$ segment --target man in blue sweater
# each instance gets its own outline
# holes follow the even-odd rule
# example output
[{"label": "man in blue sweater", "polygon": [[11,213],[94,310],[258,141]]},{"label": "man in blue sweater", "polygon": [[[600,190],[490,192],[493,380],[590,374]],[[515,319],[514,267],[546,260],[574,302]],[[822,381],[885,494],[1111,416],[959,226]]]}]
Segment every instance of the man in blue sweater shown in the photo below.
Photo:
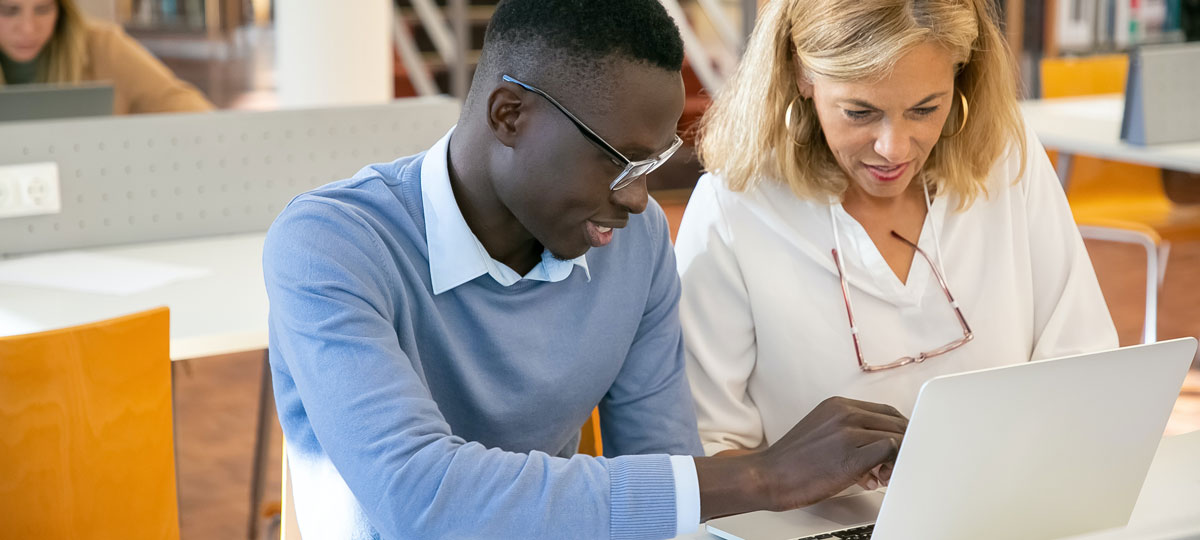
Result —
[{"label": "man in blue sweater", "polygon": [[[439,538],[668,538],[691,530],[708,517],[760,509],[785,509],[810,504],[840,491],[895,455],[907,421],[889,407],[834,398],[819,406],[776,446],[740,455],[702,458],[686,377],[677,308],[680,290],[665,216],[646,193],[644,176],[679,148],[675,127],[683,109],[682,46],[677,28],[656,0],[508,0],[500,3],[487,32],[483,54],[457,127],[425,153],[367,167],[354,176],[297,197],[274,222],[265,244],[264,269],[270,301],[270,358],[280,420],[287,439],[298,516],[305,539],[342,538],[430,539]],[[606,458],[576,455],[580,426],[599,405]]]}]

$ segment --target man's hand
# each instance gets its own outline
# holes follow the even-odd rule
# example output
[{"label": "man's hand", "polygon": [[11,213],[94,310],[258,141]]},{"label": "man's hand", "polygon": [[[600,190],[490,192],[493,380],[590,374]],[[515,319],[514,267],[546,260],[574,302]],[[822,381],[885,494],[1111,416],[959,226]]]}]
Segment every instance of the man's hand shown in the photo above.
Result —
[{"label": "man's hand", "polygon": [[893,462],[887,462],[879,465],[872,469],[869,473],[858,480],[857,484],[865,490],[875,490],[881,487],[886,487],[890,479],[893,468]]},{"label": "man's hand", "polygon": [[[878,482],[890,478],[890,467],[898,452],[908,420],[891,406],[834,397],[822,402],[781,439],[766,449],[743,454],[696,458],[696,465],[700,487],[702,519],[757,510],[784,511],[813,504],[836,494],[860,480]],[[878,479],[870,476],[875,467],[880,467]]]}]

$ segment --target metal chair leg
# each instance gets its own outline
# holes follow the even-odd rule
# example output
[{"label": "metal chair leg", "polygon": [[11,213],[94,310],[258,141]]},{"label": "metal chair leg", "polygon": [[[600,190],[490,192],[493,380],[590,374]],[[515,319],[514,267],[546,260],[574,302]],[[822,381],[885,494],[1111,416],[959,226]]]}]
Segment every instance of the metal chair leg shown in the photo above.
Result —
[{"label": "metal chair leg", "polygon": [[1062,187],[1065,193],[1068,187],[1073,160],[1073,155],[1065,152],[1059,151],[1056,162],[1056,170]]},{"label": "metal chair leg", "polygon": [[250,502],[249,511],[248,540],[258,540],[259,526],[259,515],[258,506],[261,502],[265,483],[266,463],[269,457],[269,445],[272,423],[275,415],[275,411],[268,352],[264,350],[263,357],[254,453],[251,476]]},{"label": "metal chair leg", "polygon": [[1143,343],[1153,343],[1157,341],[1157,307],[1161,270],[1165,265],[1160,265],[1157,249],[1151,246],[1146,246],[1147,260],[1146,293],[1145,319],[1143,333]]},{"label": "metal chair leg", "polygon": [[1160,293],[1164,282],[1166,269],[1171,246],[1169,242],[1163,241],[1158,249],[1159,270],[1158,281],[1158,289]]},{"label": "metal chair leg", "polygon": [[1147,261],[1145,315],[1142,343],[1152,343],[1157,341],[1157,305],[1159,289],[1165,261],[1159,258],[1160,248],[1166,242],[1160,242],[1146,234],[1132,230],[1093,226],[1080,226],[1079,229],[1082,237],[1100,240],[1134,244],[1142,247],[1146,253]]}]

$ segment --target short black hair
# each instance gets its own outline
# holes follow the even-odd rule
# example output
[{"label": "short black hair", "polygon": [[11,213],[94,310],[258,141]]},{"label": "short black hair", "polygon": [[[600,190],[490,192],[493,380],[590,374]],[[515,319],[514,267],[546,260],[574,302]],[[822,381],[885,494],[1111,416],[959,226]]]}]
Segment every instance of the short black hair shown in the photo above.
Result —
[{"label": "short black hair", "polygon": [[497,6],[486,32],[482,54],[473,82],[469,103],[477,98],[476,93],[488,91],[501,74],[530,79],[523,82],[543,86],[546,91],[577,92],[594,88],[605,64],[616,59],[653,66],[669,71],[681,71],[684,53],[679,29],[658,0],[502,0]]}]

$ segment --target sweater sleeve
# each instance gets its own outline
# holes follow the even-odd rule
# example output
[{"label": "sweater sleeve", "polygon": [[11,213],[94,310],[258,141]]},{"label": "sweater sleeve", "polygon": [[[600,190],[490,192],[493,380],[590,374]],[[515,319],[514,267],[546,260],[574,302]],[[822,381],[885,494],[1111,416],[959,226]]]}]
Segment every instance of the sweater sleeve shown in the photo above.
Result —
[{"label": "sweater sleeve", "polygon": [[683,288],[680,315],[685,337],[687,374],[691,384],[701,438],[705,452],[711,455],[724,450],[754,448],[763,444],[765,436],[760,414],[748,391],[748,381],[757,361],[755,328],[745,283],[732,245],[734,241],[714,185],[719,179],[707,174],[698,183],[688,204],[676,242],[676,251]]},{"label": "sweater sleeve", "polygon": [[95,76],[100,79],[112,79],[118,103],[115,112],[137,114],[149,113],[210,111],[215,107],[192,85],[177,78],[167,67],[140,44],[118,27],[99,23],[92,23],[93,38],[89,40],[89,57],[96,66]]},{"label": "sweater sleeve", "polygon": [[680,287],[666,218],[658,203],[652,200],[644,216],[653,252],[648,254],[653,263],[647,301],[633,341],[615,381],[599,405],[604,452],[608,456],[659,453],[682,455],[702,455],[694,412],[684,367],[682,335],[678,317]]},{"label": "sweater sleeve", "polygon": [[[611,459],[582,456],[559,458],[536,451],[521,455],[455,437],[425,385],[422,372],[399,345],[399,334],[414,330],[394,326],[395,314],[406,307],[395,264],[366,220],[329,203],[299,199],[287,208],[269,231],[264,249],[264,272],[270,303],[271,360],[290,375],[303,410],[279,413],[300,415],[375,529],[386,539],[446,538],[670,538],[676,529],[674,510],[674,486],[670,461],[667,455],[625,456]],[[321,490],[321,486],[296,484],[297,489]],[[289,446],[289,454],[304,451]]]},{"label": "sweater sleeve", "polygon": [[[1027,127],[1027,156],[1025,176],[1022,180],[1026,203],[1034,295],[1033,331],[1034,341],[1031,359],[1036,360],[1114,348],[1118,346],[1117,334],[1089,257],[1061,186],[1042,145]],[[1013,166],[1009,178],[1015,176],[1017,168]]]}]

